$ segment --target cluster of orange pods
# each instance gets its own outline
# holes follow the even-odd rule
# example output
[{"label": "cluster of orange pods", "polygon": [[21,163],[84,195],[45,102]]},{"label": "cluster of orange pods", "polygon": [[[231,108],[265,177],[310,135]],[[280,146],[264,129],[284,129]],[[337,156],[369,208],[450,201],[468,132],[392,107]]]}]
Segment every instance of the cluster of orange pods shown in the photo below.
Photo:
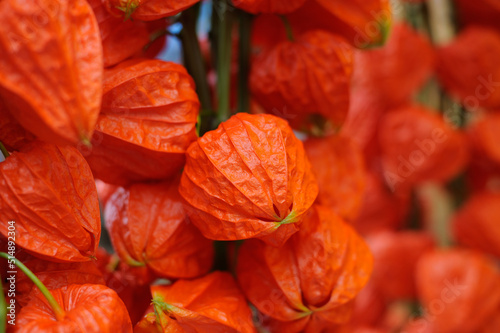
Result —
[{"label": "cluster of orange pods", "polygon": [[[494,0],[401,1],[375,0],[0,0],[0,277],[0,332],[207,333],[500,333],[500,5]],[[183,64],[164,60],[172,40],[181,42]],[[211,22],[210,35],[199,34],[198,21],[204,17]]]}]

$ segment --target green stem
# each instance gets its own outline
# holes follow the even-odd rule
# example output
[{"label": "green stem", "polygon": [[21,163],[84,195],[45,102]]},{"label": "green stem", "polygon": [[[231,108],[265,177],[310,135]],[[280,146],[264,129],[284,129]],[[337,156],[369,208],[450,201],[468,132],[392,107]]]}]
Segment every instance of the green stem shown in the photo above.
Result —
[{"label": "green stem", "polygon": [[283,22],[285,27],[288,40],[293,42],[295,40],[294,37],[293,31],[290,23],[288,19],[284,15],[280,15],[280,17]]},{"label": "green stem", "polygon": [[6,158],[10,156],[9,152],[7,150],[4,145],[0,142],[0,150],[1,152],[4,156]]},{"label": "green stem", "polygon": [[30,270],[21,262],[17,259],[4,252],[0,252],[0,257],[4,258],[8,260],[13,260],[17,267],[31,280],[44,296],[48,302],[52,309],[58,321],[63,320],[65,313],[64,311],[47,288],[46,287],[31,270]]},{"label": "green stem", "polygon": [[225,122],[230,116],[230,83],[231,65],[232,43],[232,16],[229,10],[229,5],[227,0],[216,0],[215,7],[219,9],[219,21],[217,25],[217,83],[218,105],[218,118],[219,122]]},{"label": "green stem", "polygon": [[238,78],[238,112],[250,112],[250,100],[248,83],[250,64],[251,40],[252,15],[243,11],[238,11],[239,21],[239,73]]},{"label": "green stem", "polygon": [[3,285],[1,275],[0,277],[0,327],[0,333],[4,333],[6,332],[7,312],[7,305],[3,289]]},{"label": "green stem", "polygon": [[210,89],[207,80],[207,73],[204,62],[196,31],[196,26],[199,9],[199,4],[188,9],[182,13],[180,21],[183,26],[180,35],[182,42],[185,63],[188,70],[196,84],[196,89],[200,100],[201,106],[203,110],[210,110],[212,106],[210,94]]}]

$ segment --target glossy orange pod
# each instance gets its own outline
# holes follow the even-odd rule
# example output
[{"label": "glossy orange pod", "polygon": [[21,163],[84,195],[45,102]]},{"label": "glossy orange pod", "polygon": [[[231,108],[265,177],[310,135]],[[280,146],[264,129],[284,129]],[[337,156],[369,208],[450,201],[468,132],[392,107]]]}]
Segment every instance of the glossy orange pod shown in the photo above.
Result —
[{"label": "glossy orange pod", "polygon": [[199,0],[103,0],[105,5],[109,12],[116,16],[126,20],[130,18],[136,20],[151,21],[166,17],[173,16],[199,2]]},{"label": "glossy orange pod", "polygon": [[5,161],[0,163],[0,219],[5,222],[0,224],[0,232],[7,238],[9,229],[8,221],[15,221],[16,246],[24,248],[37,257],[56,262],[79,262],[92,260],[98,247],[101,231],[99,206],[95,184],[89,167],[85,160],[76,149],[68,146],[57,146],[40,142],[35,142],[24,147],[21,151],[12,153]]},{"label": "glossy orange pod", "polygon": [[160,22],[146,22],[134,20],[125,20],[114,16],[108,12],[102,0],[87,0],[92,7],[98,23],[100,31],[102,43],[104,66],[107,67],[115,65],[139,52],[143,48],[150,43],[150,36],[155,32],[166,27],[166,21]]},{"label": "glossy orange pod", "polygon": [[108,201],[105,210],[105,216],[106,226],[109,232],[113,246],[116,252],[125,263],[134,267],[145,266],[152,270],[157,276],[169,278],[192,278],[200,276],[208,272],[212,266],[214,254],[213,246],[211,241],[203,237],[196,227],[189,221],[184,210],[182,200],[178,192],[178,181],[169,183],[149,184],[136,184],[126,188],[119,188]]},{"label": "glossy orange pod", "polygon": [[7,0],[0,3],[0,52],[2,56],[0,60],[0,92],[16,120],[24,127],[42,140],[56,144],[86,142],[90,140],[98,116],[102,90],[102,72],[103,62],[101,42],[97,22],[90,6],[85,0],[50,2],[39,0]]},{"label": "glossy orange pod", "polygon": [[431,235],[423,232],[409,231],[394,232],[388,231],[373,234],[366,237],[366,240],[374,256],[374,267],[371,280],[381,296],[388,302],[402,299],[407,300],[416,299],[415,275],[416,265],[421,256],[434,249],[435,244]]},{"label": "glossy orange pod", "polygon": [[382,47],[364,50],[357,50],[354,55],[353,89],[363,89],[364,93],[376,97],[376,105],[382,105],[385,109],[399,107],[411,101],[413,97],[433,73],[435,66],[435,59],[433,47],[427,38],[422,34],[412,29],[408,24],[398,23],[392,29],[386,44]]},{"label": "glossy orange pod", "polygon": [[430,328],[429,332],[438,332],[442,333],[461,332],[468,333],[481,332],[483,327],[489,325],[490,320],[496,317],[500,308],[500,272],[495,262],[481,253],[467,250],[453,249],[434,251],[423,256],[417,266],[416,281],[419,298],[424,308],[423,322],[415,322],[415,326],[423,323]]},{"label": "glossy orange pod", "polygon": [[177,175],[185,162],[185,151],[192,142],[196,140],[196,124],[200,104],[195,91],[194,83],[184,67],[174,63],[157,60],[142,60],[138,59],[125,61],[117,66],[105,71],[103,86],[104,87],[102,105],[91,148],[82,147],[82,153],[86,158],[95,177],[109,184],[123,185],[132,182],[164,179]]},{"label": "glossy orange pod", "polygon": [[249,12],[253,14],[265,13],[280,14],[286,14],[291,12],[297,9],[307,1],[305,0],[233,0],[232,2],[234,6],[243,10]]},{"label": "glossy orange pod", "polygon": [[351,221],[357,217],[362,201],[366,183],[366,173],[363,156],[357,145],[352,140],[347,137],[339,136],[331,136],[324,138],[310,138],[304,142],[304,147],[307,155],[310,161],[318,183],[319,191],[317,200],[320,204],[328,207],[335,211],[339,216],[348,221]]},{"label": "glossy orange pod", "polygon": [[379,45],[383,44],[388,35],[392,20],[392,15],[389,0],[353,0],[349,1],[337,0],[308,0],[297,10],[288,16],[293,26],[301,31],[317,29],[324,29],[343,36],[347,41],[357,48],[361,48],[372,45]]},{"label": "glossy orange pod", "polygon": [[252,314],[243,295],[232,277],[229,273],[216,271],[202,278],[194,280],[180,280],[169,286],[151,285],[152,302],[153,306],[136,326],[134,330],[135,333],[170,332],[180,333],[185,332],[197,333],[214,332],[231,332],[252,333],[256,332],[252,322]]},{"label": "glossy orange pod", "polygon": [[460,244],[492,255],[500,258],[500,223],[498,223],[500,216],[500,193],[485,192],[474,193],[467,201],[463,207],[453,216],[452,228],[455,240]]},{"label": "glossy orange pod", "polygon": [[116,293],[107,287],[102,285],[85,284],[81,285],[74,284],[50,291],[65,313],[63,318],[56,318],[53,310],[43,295],[38,290],[34,291],[30,301],[16,316],[15,332],[23,333],[38,332],[77,332],[100,333],[132,332],[132,326],[125,306]]},{"label": "glossy orange pod", "polygon": [[303,119],[308,116],[318,114],[330,120],[335,127],[339,127],[345,120],[349,106],[349,88],[352,69],[352,53],[351,46],[338,36],[322,30],[314,30],[300,35],[293,41],[284,41],[279,43],[272,48],[263,50],[252,62],[249,83],[252,95],[255,99],[268,113],[279,114],[284,114],[294,127],[303,126]]},{"label": "glossy orange pod", "polygon": [[429,181],[443,182],[449,180],[464,168],[468,160],[468,145],[464,134],[452,128],[439,114],[420,106],[411,106],[395,110],[393,110],[385,116],[379,128],[379,140],[383,170],[383,174],[387,183],[392,190],[399,188],[408,188],[420,182]]},{"label": "glossy orange pod", "polygon": [[207,238],[218,240],[235,240],[251,238],[258,238],[278,246],[283,243],[298,230],[298,223],[317,197],[318,187],[301,141],[297,139],[285,120],[269,115],[254,115],[239,113],[220,125],[216,130],[208,132],[189,147],[187,154],[187,161],[181,179],[179,191],[188,204],[186,208],[191,220]]},{"label": "glossy orange pod", "polygon": [[496,164],[500,166],[500,149],[498,142],[500,139],[500,114],[494,113],[489,113],[484,115],[477,121],[470,126],[468,130],[468,135],[473,149],[478,153],[483,155]]},{"label": "glossy orange pod", "polygon": [[368,281],[372,270],[373,258],[367,245],[355,231],[332,211],[327,208],[315,205],[310,211],[300,228],[281,248],[272,247],[258,240],[249,240],[244,242],[239,249],[237,268],[237,277],[243,291],[252,304],[264,315],[270,317],[269,326],[271,332],[304,332],[308,333],[319,332],[334,325],[346,323],[349,319],[353,300]]},{"label": "glossy orange pod", "polygon": [[461,31],[459,35],[450,43],[442,47],[437,50],[438,60],[437,74],[440,82],[447,92],[461,102],[469,110],[476,110],[480,108],[489,109],[495,109],[500,108],[500,91],[499,87],[500,75],[500,65],[497,60],[500,56],[500,32],[475,26],[470,26]]}]

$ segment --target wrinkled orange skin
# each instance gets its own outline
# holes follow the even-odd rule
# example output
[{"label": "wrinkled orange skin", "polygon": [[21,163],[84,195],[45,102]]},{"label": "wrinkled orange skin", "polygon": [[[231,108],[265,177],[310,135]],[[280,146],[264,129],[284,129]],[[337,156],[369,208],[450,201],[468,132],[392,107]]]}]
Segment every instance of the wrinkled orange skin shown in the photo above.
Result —
[{"label": "wrinkled orange skin", "polygon": [[0,97],[0,142],[5,146],[8,151],[18,150],[23,146],[28,143],[35,140],[34,135],[29,132],[21,126],[9,112],[7,109],[7,107]]},{"label": "wrinkled orange skin", "polygon": [[176,175],[184,165],[186,148],[197,138],[195,128],[199,107],[199,101],[195,91],[194,82],[183,66],[159,60],[128,60],[111,69],[105,70],[103,97],[101,112],[92,141],[92,148],[81,147],[82,153],[87,159],[95,177],[110,184],[123,185],[133,182],[164,179]]},{"label": "wrinkled orange skin", "polygon": [[302,144],[285,121],[272,115],[254,115],[239,113],[220,125],[216,130],[208,132],[189,147],[187,154],[187,160],[181,180],[179,192],[187,202],[186,209],[191,220],[207,238],[218,240],[235,240],[253,238],[259,238],[271,244],[278,246],[282,244],[296,231],[303,215],[316,199],[318,187]]},{"label": "wrinkled orange skin", "polygon": [[368,247],[352,228],[344,222],[332,211],[327,208],[314,205],[298,232],[281,248],[272,247],[257,240],[247,240],[240,246],[238,260],[237,277],[242,289],[251,303],[262,313],[270,317],[269,326],[272,332],[304,332],[309,333],[318,332],[333,325],[346,323],[350,316],[353,299],[366,284],[372,271],[373,259]]},{"label": "wrinkled orange skin", "polygon": [[352,68],[352,51],[350,45],[337,36],[325,31],[315,30],[298,36],[295,41],[285,41],[278,44],[272,49],[264,50],[252,63],[252,68],[250,74],[250,90],[256,101],[269,113],[280,115],[293,123],[297,127],[303,125],[303,118],[308,115],[319,114],[331,120],[335,126],[340,126],[346,117],[349,106],[349,87]]},{"label": "wrinkled orange skin", "polygon": [[341,34],[346,40],[354,46],[360,48],[370,45],[383,43],[385,31],[382,25],[390,25],[392,18],[389,0],[353,0],[349,1],[337,0],[307,0],[305,4],[293,13],[288,16],[293,27],[300,31],[319,29],[327,30],[337,34]]},{"label": "wrinkled orange skin", "polygon": [[154,301],[160,301],[171,307],[159,313],[162,327],[158,327],[155,322],[156,318],[155,314],[148,311],[141,322],[134,329],[134,333],[149,332],[167,332],[171,333],[184,332],[200,333],[211,332],[231,332],[252,333],[256,332],[252,322],[252,315],[244,297],[230,274],[226,272],[216,271],[202,278],[194,280],[180,280],[169,286],[151,286],[151,293]]},{"label": "wrinkled orange skin", "polygon": [[411,101],[412,97],[434,72],[435,60],[434,51],[431,44],[425,36],[417,32],[406,24],[398,23],[392,29],[387,42],[383,47],[365,50],[357,50],[354,55],[353,89],[363,89],[364,94],[370,94],[376,98],[376,103],[381,105],[385,109],[399,107]]},{"label": "wrinkled orange skin", "polygon": [[454,0],[457,7],[457,13],[462,24],[469,25],[477,25],[486,26],[500,30],[500,22],[498,18],[500,14],[500,3],[495,0],[477,0],[473,1],[467,0]]},{"label": "wrinkled orange skin", "polygon": [[379,132],[379,140],[382,162],[384,170],[383,174],[389,186],[393,189],[408,188],[420,182],[429,181],[443,182],[449,180],[461,171],[468,161],[468,145],[464,134],[454,129],[444,121],[442,117],[432,111],[419,106],[410,106],[401,109],[395,110],[387,114],[380,125]]},{"label": "wrinkled orange skin", "polygon": [[456,249],[434,251],[423,256],[417,266],[416,281],[419,298],[427,314],[424,318],[426,324],[432,328],[431,332],[447,333],[456,332],[472,333],[481,331],[482,326],[487,326],[489,321],[498,315],[498,309],[500,309],[500,271],[494,261],[480,253],[467,250]]},{"label": "wrinkled orange skin", "polygon": [[414,278],[416,264],[421,256],[434,248],[434,241],[431,235],[421,232],[408,231],[398,232],[386,231],[369,235],[366,240],[374,256],[374,268],[371,281],[373,282],[379,293],[388,301],[403,299],[411,300],[416,298],[416,294]]},{"label": "wrinkled orange skin", "polygon": [[203,237],[199,231],[188,220],[177,188],[178,182],[150,184],[135,184],[126,189],[120,187],[110,198],[105,209],[105,220],[115,251],[126,264],[133,266],[146,266],[159,276],[169,278],[192,278],[200,276],[208,272],[212,266],[214,254],[212,242]]},{"label": "wrinkled orange skin", "polygon": [[[0,220],[5,221],[15,221],[16,235],[16,245],[43,259],[58,262],[77,262],[88,261],[94,256],[98,246],[101,231],[99,206],[95,184],[89,167],[85,160],[76,149],[68,146],[57,146],[36,141],[24,147],[22,151],[12,153],[4,162],[0,163]],[[6,222],[0,224],[0,231],[6,238],[8,235],[8,227]]]},{"label": "wrinkled orange skin", "polygon": [[482,192],[473,194],[459,211],[454,215],[452,227],[454,237],[459,244],[487,253],[500,258],[500,223],[497,222],[500,215],[500,194],[496,193]]},{"label": "wrinkled orange skin", "polygon": [[[56,263],[43,260],[28,255],[21,259],[17,256],[40,280],[49,290],[61,288],[73,284],[105,284],[103,276],[94,262],[68,263]],[[29,300],[28,296],[32,291],[37,289],[29,278],[25,276],[22,272],[18,271],[16,278],[16,300],[23,307]]]},{"label": "wrinkled orange skin", "polygon": [[348,221],[351,221],[357,217],[362,201],[366,183],[366,173],[363,156],[357,145],[353,141],[346,137],[338,136],[331,136],[324,138],[310,138],[304,142],[304,148],[313,168],[318,183],[319,191],[317,200],[320,204],[328,207],[335,211],[339,216]]},{"label": "wrinkled orange skin", "polygon": [[390,190],[377,173],[369,172],[367,176],[366,189],[362,201],[360,212],[356,220],[352,223],[357,231],[364,235],[383,230],[397,230],[402,224],[409,211],[410,205],[410,198],[407,192],[399,191],[394,193]]},{"label": "wrinkled orange skin", "polygon": [[90,139],[97,119],[101,99],[103,58],[99,29],[91,8],[86,0],[51,2],[39,0],[5,0],[0,3],[0,20],[2,24],[0,28],[0,52],[2,56],[0,60],[0,91],[12,114],[21,125],[44,141],[59,144],[68,143],[75,144],[81,141]]},{"label": "wrinkled orange skin", "polygon": [[102,0],[87,0],[92,7],[99,26],[102,42],[104,66],[107,67],[113,66],[137,53],[150,42],[150,35],[155,31],[165,27],[167,21],[150,23],[134,20],[124,20],[111,15],[106,9]]},{"label": "wrinkled orange skin", "polygon": [[500,32],[479,27],[474,26],[470,26],[461,31],[459,35],[449,44],[437,50],[438,60],[437,74],[440,82],[447,92],[462,102],[468,110],[475,110],[479,108],[492,109],[500,108],[500,91],[497,84],[500,80],[500,65],[497,60],[500,56]]},{"label": "wrinkled orange skin", "polygon": [[66,313],[63,321],[57,321],[53,311],[43,295],[37,290],[32,296],[31,301],[17,314],[14,332],[23,333],[42,332],[77,332],[100,333],[132,332],[132,326],[125,306],[116,293],[112,290],[102,285],[85,284],[81,285],[74,284],[50,291],[52,295]]},{"label": "wrinkled orange skin", "polygon": [[232,2],[234,6],[243,10],[249,12],[253,14],[263,13],[286,14],[291,12],[297,9],[307,1],[305,0],[233,0]]},{"label": "wrinkled orange skin", "polygon": [[[123,18],[128,18],[129,15],[134,20],[151,21],[166,17],[173,16],[199,2],[199,0],[103,0],[108,11],[115,16]],[[117,9],[122,8],[123,10]]]}]

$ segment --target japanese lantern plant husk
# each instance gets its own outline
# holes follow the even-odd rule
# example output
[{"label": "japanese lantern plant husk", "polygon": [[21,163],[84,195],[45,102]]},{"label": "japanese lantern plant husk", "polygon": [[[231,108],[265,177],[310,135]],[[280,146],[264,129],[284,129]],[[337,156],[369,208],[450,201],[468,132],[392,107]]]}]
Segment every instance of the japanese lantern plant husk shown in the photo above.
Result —
[{"label": "japanese lantern plant husk", "polygon": [[294,40],[282,41],[270,49],[266,49],[253,60],[250,75],[250,89],[253,97],[268,113],[279,114],[285,114],[294,128],[304,127],[310,116],[319,115],[331,121],[335,127],[339,127],[345,120],[349,107],[349,89],[352,70],[352,47],[340,37],[329,32],[321,30],[315,30],[301,34]]},{"label": "japanese lantern plant husk", "polygon": [[335,135],[323,138],[308,138],[304,143],[305,150],[310,161],[317,179],[319,188],[318,201],[321,204],[330,208],[339,214],[339,216],[348,221],[354,220],[357,216],[361,207],[367,176],[362,153],[354,141],[347,137]]},{"label": "japanese lantern plant husk", "polygon": [[[93,333],[132,332],[132,325],[126,307],[118,296],[115,291],[103,285],[86,283],[66,285],[56,289],[49,290],[32,271],[16,258],[4,252],[0,252],[0,258],[8,260],[11,271],[14,265],[30,279],[36,286],[28,296],[29,300],[17,314],[14,321],[15,325],[9,327],[12,331],[25,333],[32,332],[89,332]],[[6,306],[4,295],[2,290],[0,301],[2,307]],[[5,323],[1,323],[0,330],[5,331]],[[2,311],[2,320],[6,319],[6,312]]]},{"label": "japanese lantern plant husk", "polygon": [[277,246],[283,244],[298,228],[303,216],[316,199],[318,187],[301,141],[297,139],[286,121],[271,115],[254,115],[239,113],[219,125],[216,130],[208,132],[191,145],[187,152],[187,160],[178,190],[187,203],[186,209],[192,222],[207,238],[217,240],[236,240],[252,238],[258,238]]},{"label": "japanese lantern plant husk", "polygon": [[272,332],[300,332],[313,333],[334,325],[346,323],[349,319],[353,300],[369,280],[373,265],[373,258],[367,245],[353,229],[328,208],[314,205],[298,231],[280,248],[270,246],[258,240],[247,240],[240,246],[236,273],[240,286],[251,303],[264,315],[269,317],[268,324]]},{"label": "japanese lantern plant husk", "polygon": [[86,0],[63,1],[55,3],[39,0],[7,0],[0,3],[0,19],[2,23],[0,30],[0,69],[0,92],[16,120],[24,127],[42,140],[57,144],[76,144],[80,142],[86,143],[90,140],[99,112],[102,90],[103,56],[99,28],[91,8]]},{"label": "japanese lantern plant husk", "polygon": [[96,188],[90,168],[78,150],[69,146],[58,146],[36,141],[23,147],[21,151],[14,152],[0,164],[0,219],[6,222],[0,223],[0,233],[8,238],[8,221],[15,221],[16,245],[25,249],[35,256],[51,261],[62,262],[75,262],[88,261],[95,257],[99,242],[101,230],[99,206]]},{"label": "japanese lantern plant husk", "polygon": [[142,320],[135,326],[134,333],[190,332],[194,333],[217,332],[229,332],[256,333],[252,320],[252,314],[244,297],[233,278],[228,272],[216,271],[204,277],[193,280],[179,280],[170,286],[155,285],[151,286],[152,306],[146,313]]},{"label": "japanese lantern plant husk", "polygon": [[82,148],[82,153],[86,158],[96,178],[110,184],[123,185],[138,181],[159,180],[176,176],[184,164],[186,148],[196,139],[196,125],[200,103],[196,94],[194,82],[183,66],[174,63],[157,60],[136,59],[125,61],[110,69],[104,70],[103,95],[101,110],[90,149]]},{"label": "japanese lantern plant husk", "polygon": [[184,210],[182,199],[178,193],[178,181],[155,184],[135,184],[127,188],[119,188],[108,201],[105,210],[105,220],[115,251],[125,263],[131,266],[146,266],[158,276],[169,278],[192,278],[200,276],[208,272],[212,266],[214,254],[213,246],[211,241],[203,237],[196,227],[189,221]]}]

